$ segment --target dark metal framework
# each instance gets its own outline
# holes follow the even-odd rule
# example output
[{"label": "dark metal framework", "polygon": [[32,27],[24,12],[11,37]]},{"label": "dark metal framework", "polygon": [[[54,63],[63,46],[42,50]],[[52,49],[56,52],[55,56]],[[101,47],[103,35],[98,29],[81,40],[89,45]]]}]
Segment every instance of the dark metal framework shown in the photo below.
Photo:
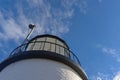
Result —
[{"label": "dark metal framework", "polygon": [[[46,34],[44,35],[40,35],[33,38],[29,41],[27,43],[23,44],[16,48],[11,52],[9,56],[11,56],[18,53],[21,54],[23,53],[21,52],[25,52],[29,44],[35,43],[33,44],[38,43],[49,43],[50,45],[53,44],[59,47],[59,48],[63,48],[64,49],[64,53],[63,53],[65,57],[67,57],[71,60],[79,64],[80,66],[80,62],[78,58],[69,48],[65,41],[58,37],[53,35]],[[46,41],[37,41],[31,42],[34,40],[38,38],[42,38],[43,37],[49,37],[54,38],[58,40],[59,40],[66,45],[66,47],[58,44]],[[39,50],[47,51],[43,49],[45,48],[44,47]],[[58,53],[59,55],[60,51],[60,49]],[[51,52],[53,51],[48,50]],[[31,48],[33,48],[32,46]],[[50,47],[50,49],[51,49],[51,48]],[[32,49],[31,50],[32,52]],[[30,50],[29,49],[29,51],[30,51]],[[34,49],[34,51],[35,51],[35,50]]]},{"label": "dark metal framework", "polygon": [[[77,63],[80,65],[80,62],[78,58],[72,51],[67,48],[65,48],[65,47],[54,43],[42,41],[37,41],[33,42],[30,42],[23,44],[20,46],[16,48],[11,52],[9,56],[11,56],[17,54],[23,54],[23,52],[25,52],[28,45],[32,43],[47,43],[54,44],[58,46],[63,48],[64,50],[64,56]],[[44,47],[39,51],[45,51],[44,48]],[[68,57],[68,53],[65,51],[69,51],[69,55]],[[31,50],[32,51],[38,51],[36,50]],[[53,51],[48,51],[51,52]],[[59,54],[58,52],[57,54]],[[35,54],[35,53],[34,52],[34,54]],[[30,50],[29,50],[29,51],[30,51]]]}]

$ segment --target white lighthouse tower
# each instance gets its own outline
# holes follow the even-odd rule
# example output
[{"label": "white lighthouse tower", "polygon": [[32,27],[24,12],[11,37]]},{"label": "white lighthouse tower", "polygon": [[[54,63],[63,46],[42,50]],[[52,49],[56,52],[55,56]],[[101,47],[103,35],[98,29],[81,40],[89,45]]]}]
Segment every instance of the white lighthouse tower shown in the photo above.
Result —
[{"label": "white lighthouse tower", "polygon": [[80,63],[78,59],[75,54],[70,51],[69,46],[66,44],[67,43],[58,37],[53,35],[44,34],[46,35],[39,35],[33,38],[27,42],[28,43],[23,44],[14,50],[10,56],[2,62],[0,64],[0,80],[88,80],[88,79],[85,73],[81,67]]}]

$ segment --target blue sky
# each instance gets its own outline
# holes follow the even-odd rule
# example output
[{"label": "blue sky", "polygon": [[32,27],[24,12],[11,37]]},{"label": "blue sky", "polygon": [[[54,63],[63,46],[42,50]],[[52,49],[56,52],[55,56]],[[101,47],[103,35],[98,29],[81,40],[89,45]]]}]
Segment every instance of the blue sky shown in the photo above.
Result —
[{"label": "blue sky", "polygon": [[41,34],[47,33],[52,34],[59,36],[65,40],[68,44],[73,52],[79,57],[81,64],[86,73],[87,73],[89,80],[120,80],[120,27],[120,1],[118,0],[11,0],[0,0],[0,54],[0,61],[4,60],[14,48],[18,46],[23,41],[25,37],[28,32],[28,28],[27,27],[29,23],[33,23],[37,26],[32,36],[32,37],[36,35]]}]

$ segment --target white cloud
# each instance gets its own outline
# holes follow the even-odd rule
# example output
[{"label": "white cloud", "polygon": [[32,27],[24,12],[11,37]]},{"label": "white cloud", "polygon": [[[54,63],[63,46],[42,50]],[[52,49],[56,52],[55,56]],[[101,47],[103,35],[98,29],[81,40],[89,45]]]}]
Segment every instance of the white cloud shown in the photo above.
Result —
[{"label": "white cloud", "polygon": [[[66,13],[70,11],[68,10],[63,11],[59,8],[54,8],[50,2],[46,0],[27,0],[26,4],[28,4],[28,7],[30,8],[25,8],[25,9],[23,8],[27,6],[25,5],[22,5],[20,9],[22,10],[18,11],[21,13],[23,18],[24,20],[25,18],[26,22],[31,22],[35,24],[36,24],[37,28],[38,29],[36,29],[38,33],[49,33],[59,35],[63,34],[67,32],[68,32],[69,28],[68,28],[68,24],[66,22],[70,19],[69,15],[70,17],[70,13]],[[66,29],[68,30],[64,30],[62,29],[64,31],[61,31],[61,27],[62,28]],[[64,21],[62,20],[66,19],[68,18],[68,20]],[[24,15],[26,18],[23,17]],[[23,2],[25,2],[24,0]],[[30,21],[27,21],[28,20]]]},{"label": "white cloud", "polygon": [[118,51],[116,49],[103,47],[102,50],[103,52],[109,54],[113,55],[117,55],[118,53]]},{"label": "white cloud", "polygon": [[104,74],[104,73],[99,72],[95,75],[90,77],[90,80],[112,80],[112,76],[108,74]]},{"label": "white cloud", "polygon": [[[109,73],[111,74],[107,73],[106,74],[98,72],[98,74],[92,77],[94,79],[92,80],[97,80],[97,78],[100,78],[100,80],[120,80],[120,73],[119,69],[117,69],[112,65],[113,66],[109,69],[113,72],[113,74]],[[96,46],[101,49],[101,50],[104,54],[112,56],[117,62],[120,62],[120,50],[118,49],[107,47],[99,44],[99,45]],[[116,72],[117,70],[117,74]]]},{"label": "white cloud", "polygon": [[113,79],[114,80],[120,80],[120,72],[118,72]]},{"label": "white cloud", "polygon": [[22,29],[21,29],[19,24],[17,24],[13,18],[9,17],[7,18],[9,19],[5,19],[4,14],[0,12],[0,20],[1,22],[0,23],[1,29],[4,31],[0,32],[0,39],[5,40],[14,39],[16,41],[23,37],[24,37],[24,33]]},{"label": "white cloud", "polygon": [[108,74],[106,74],[99,72],[95,75],[90,77],[89,79],[92,80],[120,80],[120,72],[118,70],[117,74],[116,72],[114,76],[114,72],[113,74],[106,73]]},{"label": "white cloud", "polygon": [[114,58],[119,62],[120,62],[120,50],[112,48],[108,48],[104,47],[103,46],[102,51],[107,54],[112,56]]},{"label": "white cloud", "polygon": [[[86,10],[87,6],[87,4],[85,0],[62,0],[64,1],[58,0],[18,0],[11,4],[8,3],[7,7],[6,8],[6,4],[4,9],[4,7],[0,8],[0,43],[3,47],[5,45],[3,44],[11,40],[16,42],[18,43],[23,40],[28,32],[28,28],[27,27],[29,23],[33,23],[37,26],[33,35],[46,33],[58,35],[61,35],[66,33],[69,32],[70,25],[71,27],[70,21],[73,16],[75,13],[74,12],[76,8],[74,7],[78,7],[81,11],[83,14]],[[3,4],[5,4],[4,1],[3,0]],[[58,3],[58,5],[55,4]]]},{"label": "white cloud", "polygon": [[[72,8],[70,7],[77,6],[83,14],[86,14],[87,8],[88,7],[87,2],[86,0],[63,0],[63,5],[67,7],[66,8],[70,10]],[[68,6],[69,6],[69,7],[68,8]]]},{"label": "white cloud", "polygon": [[97,80],[102,80],[102,78],[101,77],[97,77]]},{"label": "white cloud", "polygon": [[101,49],[101,51],[105,54],[110,55],[115,59],[116,59],[117,62],[120,62],[120,50],[118,49],[107,47],[106,47],[102,45],[97,45],[97,47]]},{"label": "white cloud", "polygon": [[[83,12],[83,9],[86,10],[86,7],[85,7],[87,4],[85,0],[65,0],[61,1],[49,0],[19,0],[21,1],[16,1],[12,6],[16,7],[14,9],[10,9],[7,11],[3,8],[4,9],[0,10],[0,20],[1,20],[0,24],[2,31],[0,33],[1,39],[2,37],[4,41],[5,40],[13,39],[17,41],[18,40],[25,37],[25,34],[28,33],[24,31],[28,29],[26,28],[29,23],[33,23],[36,24],[37,28],[35,32],[38,34],[45,33],[47,33],[59,35],[67,33],[69,30],[69,26],[71,25],[69,21],[72,17],[74,14],[74,6],[79,7]],[[54,3],[55,5],[57,1],[59,4],[59,6],[57,7],[54,6]],[[10,14],[7,13],[11,12],[10,13]]]}]

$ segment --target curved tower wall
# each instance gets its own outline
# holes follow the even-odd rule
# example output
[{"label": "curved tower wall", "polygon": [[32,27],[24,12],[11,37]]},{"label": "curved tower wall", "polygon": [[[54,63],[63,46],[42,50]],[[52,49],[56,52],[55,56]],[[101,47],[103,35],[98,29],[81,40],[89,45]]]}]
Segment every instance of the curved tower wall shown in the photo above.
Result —
[{"label": "curved tower wall", "polygon": [[25,59],[27,60],[22,60],[11,64],[4,69],[3,69],[1,73],[0,71],[0,80],[82,80],[80,76],[70,67],[62,63],[47,59]]}]

